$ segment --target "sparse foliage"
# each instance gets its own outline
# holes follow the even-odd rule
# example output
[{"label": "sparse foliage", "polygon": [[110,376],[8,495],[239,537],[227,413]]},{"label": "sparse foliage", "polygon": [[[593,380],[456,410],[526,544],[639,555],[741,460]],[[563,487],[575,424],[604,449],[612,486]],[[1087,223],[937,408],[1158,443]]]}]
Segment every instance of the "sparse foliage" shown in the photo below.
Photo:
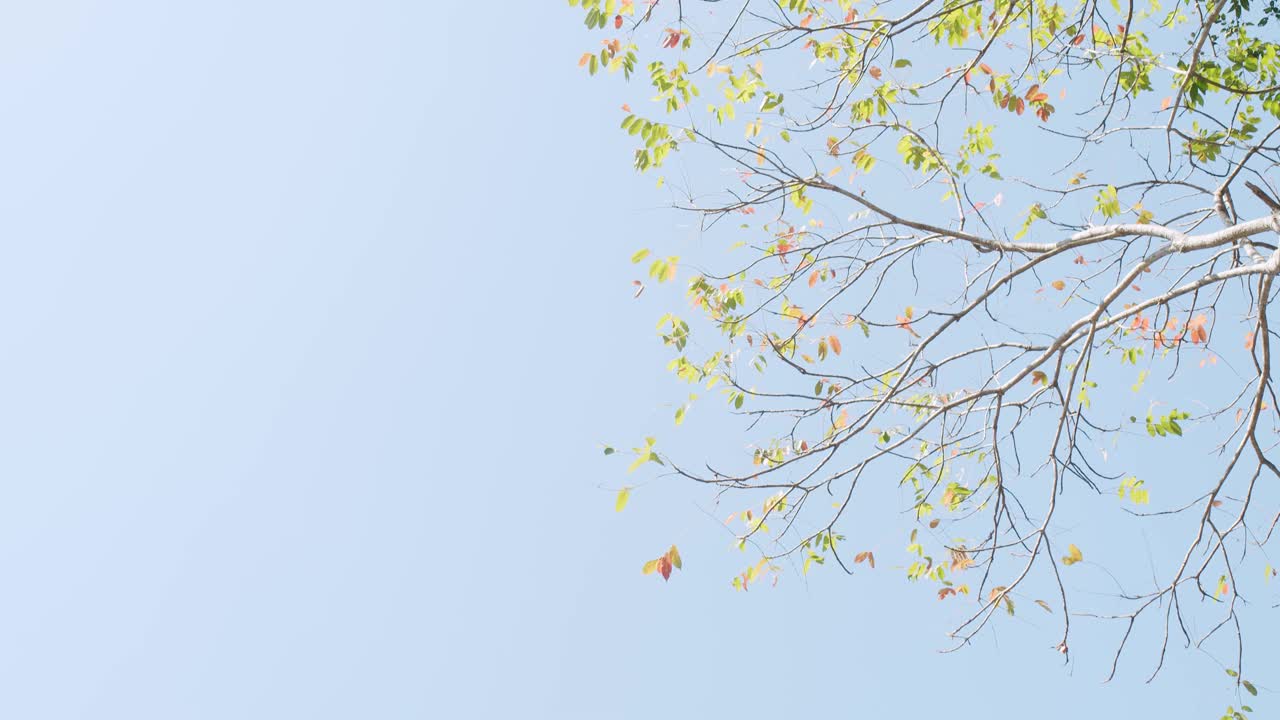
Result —
[{"label": "sparse foliage", "polygon": [[[1070,0],[569,0],[601,42],[579,64],[629,78],[639,99],[624,107],[621,129],[635,140],[634,167],[655,174],[678,162],[680,183],[663,179],[718,251],[693,266],[643,250],[631,257],[653,282],[682,284],[691,317],[671,312],[658,323],[675,375],[749,420],[753,449],[731,466],[696,468],[701,458],[669,458],[648,439],[633,460],[708,486],[722,503],[738,497],[732,527],[761,558],[732,583],[743,590],[793,556],[809,574],[818,566],[875,567],[875,556],[847,526],[867,483],[897,482],[904,490],[910,522],[906,575],[933,585],[939,600],[972,606],[950,634],[962,647],[1025,597],[1058,620],[1052,647],[1069,654],[1072,618],[1101,618],[1117,627],[1112,676],[1139,621],[1161,628],[1152,666],[1158,673],[1171,640],[1198,647],[1219,633],[1234,635],[1231,677],[1251,696],[1255,687],[1241,677],[1244,594],[1275,574],[1264,557],[1277,522],[1276,420],[1269,304],[1280,262],[1273,176],[1280,159],[1280,44],[1274,41],[1278,7],[1239,0]],[[1165,521],[1160,537],[1178,548],[1145,589],[1121,591],[1101,605],[1072,593],[1068,573],[1081,573],[1107,556],[1070,534],[1063,497],[1081,493],[1076,512],[1092,503],[1118,503],[1137,522]],[[1206,450],[1175,484],[1152,474],[1155,460],[1189,443]]]}]

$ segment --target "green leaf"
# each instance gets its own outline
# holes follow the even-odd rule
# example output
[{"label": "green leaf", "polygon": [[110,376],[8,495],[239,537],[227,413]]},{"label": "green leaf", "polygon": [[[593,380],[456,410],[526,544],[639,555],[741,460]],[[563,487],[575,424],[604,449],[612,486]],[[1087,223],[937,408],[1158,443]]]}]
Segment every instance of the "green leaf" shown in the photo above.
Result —
[{"label": "green leaf", "polygon": [[1241,685],[1253,696],[1257,696],[1257,690],[1254,685],[1250,682],[1246,680],[1242,680]]},{"label": "green leaf", "polygon": [[618,491],[615,503],[615,511],[620,512],[625,508],[629,500],[630,492],[630,487],[624,487]]},{"label": "green leaf", "polygon": [[646,462],[649,461],[652,453],[642,452],[637,455],[635,460],[628,466],[627,471],[628,473],[632,472]]}]

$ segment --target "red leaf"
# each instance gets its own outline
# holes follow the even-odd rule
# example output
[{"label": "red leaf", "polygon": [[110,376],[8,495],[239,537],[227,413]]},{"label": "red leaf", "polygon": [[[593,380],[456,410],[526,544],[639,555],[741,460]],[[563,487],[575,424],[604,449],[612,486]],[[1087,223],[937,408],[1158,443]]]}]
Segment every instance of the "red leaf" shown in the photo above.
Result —
[{"label": "red leaf", "polygon": [[621,15],[616,15],[614,19],[614,25],[615,29],[620,29],[623,24],[623,19]]},{"label": "red leaf", "polygon": [[672,563],[668,557],[665,555],[657,560],[657,569],[665,581],[669,580],[672,570]]},{"label": "red leaf", "polygon": [[1207,342],[1209,336],[1205,326],[1207,322],[1207,317],[1201,314],[1189,321],[1187,326],[1190,333],[1190,339],[1193,344],[1197,344],[1203,342]]},{"label": "red leaf", "polygon": [[1083,42],[1084,38],[1084,34],[1078,34],[1072,39],[1071,44],[1074,46],[1078,46]]},{"label": "red leaf", "polygon": [[663,48],[672,49],[677,47],[681,40],[681,35],[680,31],[668,28],[666,30],[666,36],[663,40],[662,45]]}]

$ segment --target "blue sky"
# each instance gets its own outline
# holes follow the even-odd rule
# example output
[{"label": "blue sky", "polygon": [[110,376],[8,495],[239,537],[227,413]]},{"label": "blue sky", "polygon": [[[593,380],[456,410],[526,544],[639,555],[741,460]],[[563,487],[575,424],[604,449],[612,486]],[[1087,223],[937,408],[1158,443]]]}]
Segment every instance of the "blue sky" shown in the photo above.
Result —
[{"label": "blue sky", "polygon": [[[1141,682],[1153,656],[1141,648],[1113,684],[1099,683],[1115,633],[1082,628],[1073,666],[1048,649],[1053,623],[1027,612],[964,652],[943,656],[947,623],[931,593],[894,573],[787,575],[776,589],[734,593],[727,584],[742,563],[699,494],[657,479],[637,490],[627,512],[614,514],[612,489],[631,481],[597,444],[628,444],[669,422],[685,390],[664,377],[665,353],[650,332],[668,294],[631,299],[629,254],[637,247],[701,242],[647,177],[631,172],[617,105],[628,98],[618,86],[587,80],[574,61],[591,40],[564,3],[270,2],[53,1],[0,6],[0,364],[0,716],[20,718],[616,718],[1022,714],[1053,718],[1136,713],[1208,718],[1232,700],[1228,680],[1208,656],[1179,651],[1152,685]],[[675,448],[746,443],[739,431],[693,414]],[[637,570],[673,541],[685,550],[686,570],[664,585]],[[1249,673],[1264,687],[1280,667],[1262,651]],[[898,540],[889,538],[876,554],[886,566]]]}]

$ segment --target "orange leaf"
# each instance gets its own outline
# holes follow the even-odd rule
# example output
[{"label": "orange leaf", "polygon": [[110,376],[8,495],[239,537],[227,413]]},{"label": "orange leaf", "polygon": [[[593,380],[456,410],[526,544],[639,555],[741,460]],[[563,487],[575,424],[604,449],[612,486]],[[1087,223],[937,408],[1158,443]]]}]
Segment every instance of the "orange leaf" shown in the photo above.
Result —
[{"label": "orange leaf", "polygon": [[829,337],[829,343],[832,349],[837,355],[841,354],[842,347],[840,342],[837,336],[833,335]]},{"label": "orange leaf", "polygon": [[818,281],[820,274],[819,270],[814,270],[810,275],[808,279],[808,286],[811,288],[815,286]]},{"label": "orange leaf", "polygon": [[585,66],[589,61],[594,54],[589,52],[583,54],[580,59],[578,63],[578,67]]},{"label": "orange leaf", "polygon": [[1172,102],[1172,97],[1165,97],[1161,102],[1160,110],[1167,110],[1171,106]]},{"label": "orange leaf", "polygon": [[881,69],[876,66],[872,66],[869,71],[869,73],[873,78],[877,80],[881,79],[883,73]]},{"label": "orange leaf", "polygon": [[814,14],[809,13],[802,19],[799,25],[803,28],[808,28],[812,22],[814,18]]},{"label": "orange leaf", "polygon": [[1051,284],[1054,289],[1060,291],[1064,290],[1065,286],[1065,282],[1060,279],[1052,282]]}]

